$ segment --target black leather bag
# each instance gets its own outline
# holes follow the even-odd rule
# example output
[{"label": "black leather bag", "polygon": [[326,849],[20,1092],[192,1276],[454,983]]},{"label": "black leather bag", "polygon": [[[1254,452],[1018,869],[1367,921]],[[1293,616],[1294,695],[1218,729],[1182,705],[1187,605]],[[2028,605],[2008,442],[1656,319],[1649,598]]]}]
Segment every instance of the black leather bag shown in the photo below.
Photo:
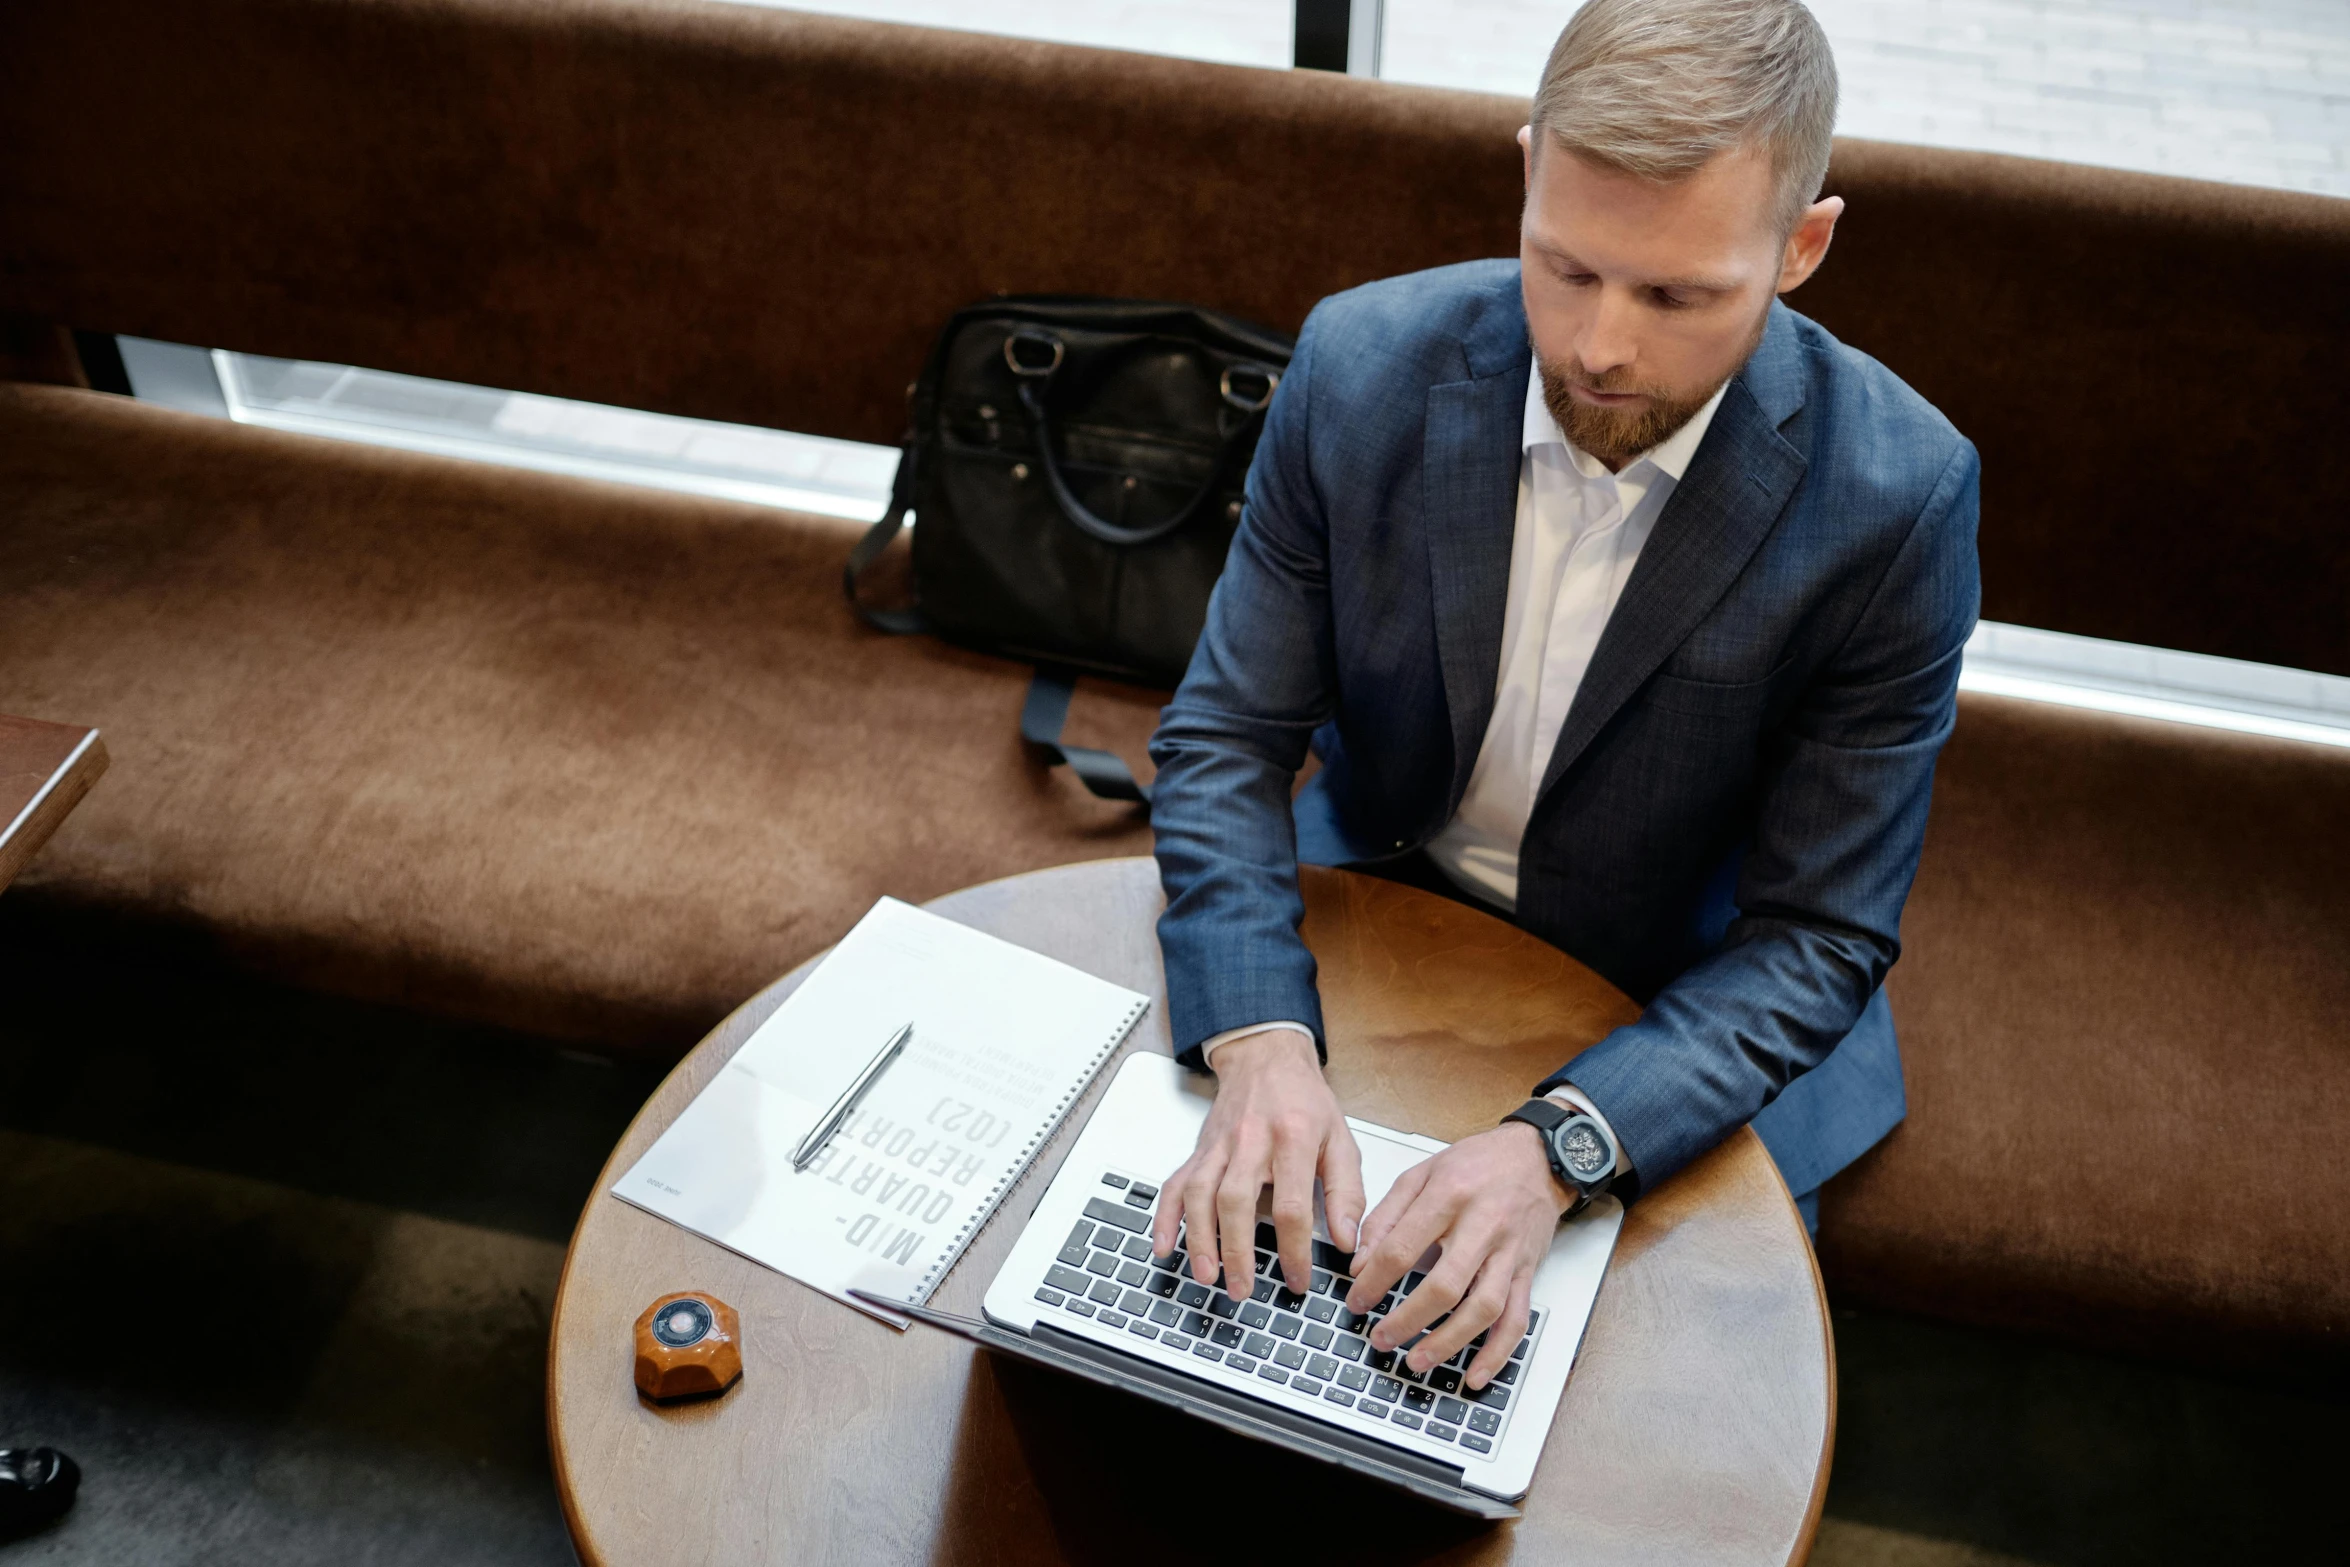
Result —
[{"label": "black leather bag", "polygon": [[[1098,796],[1148,799],[1117,757],[1058,743],[1076,674],[1092,673],[1153,685],[1175,685],[1187,664],[1240,515],[1243,483],[1273,391],[1290,360],[1295,340],[1214,312],[1177,304],[1054,296],[1010,296],[959,310],[936,341],[914,390],[911,422],[889,511],[852,552],[844,580],[849,601],[868,622],[892,632],[931,632],[960,644],[1038,664],[1022,719],[1022,735],[1067,762]],[[860,601],[857,580],[903,528],[910,511],[917,519],[912,541],[913,609],[873,609]]]}]

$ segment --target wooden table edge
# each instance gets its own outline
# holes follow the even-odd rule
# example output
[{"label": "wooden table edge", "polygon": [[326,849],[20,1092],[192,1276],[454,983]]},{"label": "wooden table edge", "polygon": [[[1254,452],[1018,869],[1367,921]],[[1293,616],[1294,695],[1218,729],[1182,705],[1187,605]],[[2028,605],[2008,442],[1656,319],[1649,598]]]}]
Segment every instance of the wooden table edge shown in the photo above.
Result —
[{"label": "wooden table edge", "polygon": [[1839,1375],[1830,1309],[1817,1254],[1791,1194],[1781,1181],[1782,1190],[1798,1229],[1804,1230],[1822,1342],[1824,1389],[1824,1413],[1821,1446],[1810,1500],[1794,1548],[1789,1555],[1789,1567],[1802,1567],[1809,1560],[1823,1515],[1836,1440],[1839,1397]]},{"label": "wooden table edge", "polygon": [[[593,1548],[591,1536],[575,1501],[562,1425],[558,1415],[558,1381],[557,1352],[564,1299],[570,1287],[578,1254],[577,1246],[567,1241],[556,1293],[550,1310],[548,1343],[545,1364],[544,1417],[548,1433],[550,1463],[558,1498],[572,1550],[583,1567],[607,1567],[602,1554]],[[585,1204],[572,1233],[575,1239],[586,1219],[586,1210],[607,1192],[608,1160]],[[615,1150],[626,1143],[625,1133]]]},{"label": "wooden table edge", "polygon": [[98,728],[86,728],[70,753],[12,819],[0,825],[0,889],[5,889],[106,771],[111,759]]},{"label": "wooden table edge", "polygon": [[720,1034],[765,996],[780,980],[814,965],[833,949],[829,945],[765,983],[703,1033],[703,1037],[672,1066],[632,1116],[604,1162],[566,1242],[563,1263],[549,1317],[544,1400],[551,1461],[558,1497],[572,1546],[583,1567],[610,1567],[600,1552],[596,1550],[575,1501],[557,1407],[559,1383],[557,1375],[558,1331],[578,1256],[577,1239],[595,1205],[609,1195],[621,1172],[617,1167],[638,1126],[653,1111],[671,1077],[686,1066],[687,1060],[714,1036]]}]

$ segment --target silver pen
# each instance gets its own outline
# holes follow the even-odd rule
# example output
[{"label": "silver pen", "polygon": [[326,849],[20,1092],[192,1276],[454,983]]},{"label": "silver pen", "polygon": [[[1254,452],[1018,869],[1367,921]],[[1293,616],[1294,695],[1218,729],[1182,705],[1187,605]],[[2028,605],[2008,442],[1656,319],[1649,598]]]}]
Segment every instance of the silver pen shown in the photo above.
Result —
[{"label": "silver pen", "polygon": [[903,1051],[913,1032],[914,1024],[910,1021],[897,1030],[798,1145],[792,1157],[794,1173],[804,1171],[853,1111],[864,1095]]}]

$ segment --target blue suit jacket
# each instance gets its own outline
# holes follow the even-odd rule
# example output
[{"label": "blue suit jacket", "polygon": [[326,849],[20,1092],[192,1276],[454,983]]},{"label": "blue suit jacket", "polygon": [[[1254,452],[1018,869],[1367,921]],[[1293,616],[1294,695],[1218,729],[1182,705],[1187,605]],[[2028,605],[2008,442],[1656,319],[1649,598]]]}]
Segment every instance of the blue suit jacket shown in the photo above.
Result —
[{"label": "blue suit jacket", "polygon": [[[1900,1063],[1880,985],[1899,952],[1899,917],[1918,861],[1934,762],[1953,722],[1961,649],[1977,618],[1978,461],[1970,442],[1888,370],[1775,303],[1761,345],[1728,391],[1637,563],[1564,722],[1522,842],[1517,920],[1644,1002],[1645,1013],[1560,1068],[1607,1115],[1648,1186],[1752,1120],[1799,1195],[1865,1151],[1904,1115]],[[1325,300],[1308,320],[1248,475],[1245,513],[1194,657],[1154,739],[1154,828],[1168,906],[1160,926],[1176,1041],[1194,1066],[1198,1042],[1224,1029],[1280,1018],[1321,1025],[1313,959],[1300,939],[1296,863],[1357,864],[1409,853],[1445,827],[1462,798],[1495,702],[1531,353],[1516,263],[1494,260],[1384,281]],[[1310,746],[1324,767],[1291,801]]]}]

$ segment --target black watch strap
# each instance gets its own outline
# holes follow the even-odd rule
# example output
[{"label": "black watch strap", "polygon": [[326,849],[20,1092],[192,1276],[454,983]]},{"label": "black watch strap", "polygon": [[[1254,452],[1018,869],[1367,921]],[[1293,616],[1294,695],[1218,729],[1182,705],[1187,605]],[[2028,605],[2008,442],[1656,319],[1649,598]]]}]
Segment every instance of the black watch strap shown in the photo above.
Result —
[{"label": "black watch strap", "polygon": [[1513,1120],[1525,1122],[1540,1131],[1547,1135],[1568,1119],[1570,1112],[1556,1102],[1545,1098],[1536,1098],[1530,1100],[1503,1118],[1505,1122]]},{"label": "black watch strap", "polygon": [[[1577,1195],[1565,1217],[1574,1217],[1595,1198],[1610,1189],[1621,1155],[1594,1117],[1543,1097],[1530,1100],[1503,1118],[1504,1122],[1521,1121],[1534,1127],[1540,1135],[1545,1157],[1559,1183]],[[1607,1169],[1595,1179],[1579,1176],[1562,1157],[1555,1134],[1571,1121],[1580,1121],[1589,1132],[1584,1141],[1596,1144],[1591,1151],[1607,1151]]]}]

